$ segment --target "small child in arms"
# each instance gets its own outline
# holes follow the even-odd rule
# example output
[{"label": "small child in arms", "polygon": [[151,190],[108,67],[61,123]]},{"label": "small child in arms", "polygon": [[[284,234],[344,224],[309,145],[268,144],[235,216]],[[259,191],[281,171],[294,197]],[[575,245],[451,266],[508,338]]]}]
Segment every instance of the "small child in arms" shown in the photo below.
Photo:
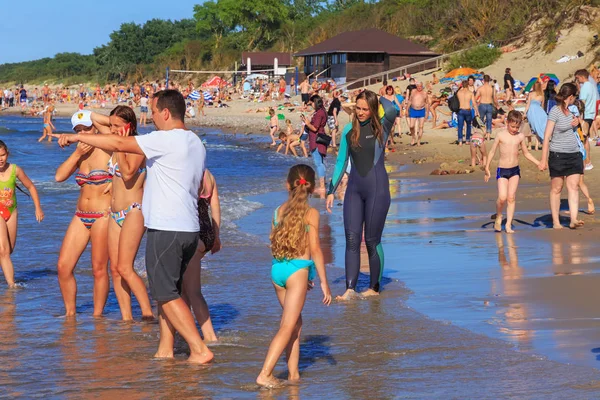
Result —
[{"label": "small child in arms", "polygon": [[507,122],[507,127],[499,132],[495,139],[485,166],[485,182],[488,182],[490,177],[489,165],[494,156],[498,146],[500,150],[500,156],[497,171],[497,176],[498,197],[496,205],[496,217],[494,228],[496,232],[500,232],[502,228],[502,210],[507,203],[507,220],[505,228],[507,233],[514,233],[512,226],[513,216],[514,218],[516,193],[520,178],[520,169],[518,164],[519,148],[520,147],[525,157],[536,165],[540,163],[536,158],[531,155],[525,143],[525,135],[519,131],[523,120],[523,116],[520,112],[512,110],[508,113]]},{"label": "small child in arms", "polygon": [[288,200],[276,209],[273,216],[270,239],[273,257],[271,273],[271,279],[279,302],[283,310],[278,330],[270,345],[261,371],[256,380],[258,385],[269,388],[280,386],[281,381],[273,376],[274,367],[285,350],[286,354],[289,381],[299,381],[300,334],[302,327],[302,311],[308,291],[313,287],[313,279],[318,275],[323,296],[322,303],[329,306],[332,299],[328,284],[322,252],[319,239],[319,212],[310,206],[308,201],[315,188],[315,172],[310,166],[299,164],[290,168],[287,179],[287,185],[289,192]]}]

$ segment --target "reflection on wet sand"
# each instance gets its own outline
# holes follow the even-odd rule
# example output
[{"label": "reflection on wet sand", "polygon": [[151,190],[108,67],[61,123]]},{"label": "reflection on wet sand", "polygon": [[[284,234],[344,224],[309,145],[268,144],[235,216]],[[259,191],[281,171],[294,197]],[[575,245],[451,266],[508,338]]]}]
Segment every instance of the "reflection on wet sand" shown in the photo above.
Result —
[{"label": "reflection on wet sand", "polygon": [[17,391],[13,377],[13,371],[20,366],[17,339],[17,331],[15,323],[16,310],[15,297],[16,289],[6,289],[0,300],[0,325],[1,329],[0,340],[0,354],[2,354],[2,362],[0,362],[0,385],[3,389],[4,395],[15,396],[23,394]]},{"label": "reflection on wet sand", "polygon": [[[519,265],[517,247],[515,244],[515,235],[509,234],[506,235],[497,233],[495,237],[498,250],[498,260],[502,273],[502,291],[504,296],[510,299],[517,299],[521,298],[523,285],[520,281],[523,277],[523,270]],[[508,326],[498,328],[503,333],[509,335],[520,344],[528,343],[532,339],[534,332],[525,326],[528,317],[527,304],[523,302],[511,302],[503,313],[504,320]],[[506,245],[503,243],[506,239]]]}]

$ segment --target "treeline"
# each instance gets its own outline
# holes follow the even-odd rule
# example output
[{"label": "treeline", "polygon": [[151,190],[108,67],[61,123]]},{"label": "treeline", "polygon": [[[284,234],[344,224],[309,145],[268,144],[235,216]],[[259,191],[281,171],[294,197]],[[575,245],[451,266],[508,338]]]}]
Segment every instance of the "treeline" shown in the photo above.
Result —
[{"label": "treeline", "polygon": [[93,50],[93,54],[61,53],[54,57],[27,62],[0,65],[0,82],[40,82],[46,80],[69,84],[82,81],[93,82],[152,79],[163,77],[165,68],[193,70],[208,69],[231,69],[243,51],[273,50],[293,53],[344,31],[371,28],[375,27],[403,37],[419,37],[426,45],[439,51],[450,51],[492,41],[500,43],[523,34],[528,25],[535,21],[543,21],[541,25],[550,41],[565,24],[566,13],[585,5],[599,6],[600,0],[384,0],[376,1],[354,0],[210,0],[194,7],[193,18],[176,21],[153,19],[143,24],[125,23],[111,35],[108,43]]}]

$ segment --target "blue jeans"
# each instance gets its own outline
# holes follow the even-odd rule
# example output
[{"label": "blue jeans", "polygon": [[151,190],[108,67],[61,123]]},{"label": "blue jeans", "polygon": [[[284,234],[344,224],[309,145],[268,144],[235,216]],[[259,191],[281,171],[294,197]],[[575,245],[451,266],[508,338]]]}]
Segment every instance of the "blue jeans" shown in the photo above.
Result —
[{"label": "blue jeans", "polygon": [[312,157],[316,168],[317,176],[320,178],[325,178],[325,174],[326,172],[325,167],[324,160],[323,156],[319,153],[317,149],[315,149],[312,153]]},{"label": "blue jeans", "polygon": [[463,141],[463,127],[466,122],[466,141],[470,141],[471,137],[472,119],[472,110],[460,109],[457,116],[458,118],[458,141],[461,142]]},{"label": "blue jeans", "polygon": [[486,133],[491,133],[492,131],[492,125],[493,105],[491,104],[480,104],[479,107],[479,114],[481,118],[485,118]]}]

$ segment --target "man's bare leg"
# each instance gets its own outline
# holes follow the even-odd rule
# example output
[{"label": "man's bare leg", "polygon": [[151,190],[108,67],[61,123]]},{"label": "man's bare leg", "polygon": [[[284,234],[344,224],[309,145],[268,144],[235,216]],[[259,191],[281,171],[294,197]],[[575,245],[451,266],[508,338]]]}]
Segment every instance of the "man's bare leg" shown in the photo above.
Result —
[{"label": "man's bare leg", "polygon": [[167,348],[171,348],[171,357],[174,339],[172,338],[175,330],[185,339],[189,346],[190,350],[190,356],[187,361],[201,364],[210,362],[215,357],[202,340],[195,324],[193,316],[187,304],[180,298],[166,302],[159,302],[159,319],[161,328],[160,332],[161,336],[157,357],[169,354]]},{"label": "man's bare leg", "polygon": [[410,117],[409,122],[410,120],[409,127],[411,138],[411,146],[415,145],[416,138],[415,133],[415,119],[411,118]]}]

